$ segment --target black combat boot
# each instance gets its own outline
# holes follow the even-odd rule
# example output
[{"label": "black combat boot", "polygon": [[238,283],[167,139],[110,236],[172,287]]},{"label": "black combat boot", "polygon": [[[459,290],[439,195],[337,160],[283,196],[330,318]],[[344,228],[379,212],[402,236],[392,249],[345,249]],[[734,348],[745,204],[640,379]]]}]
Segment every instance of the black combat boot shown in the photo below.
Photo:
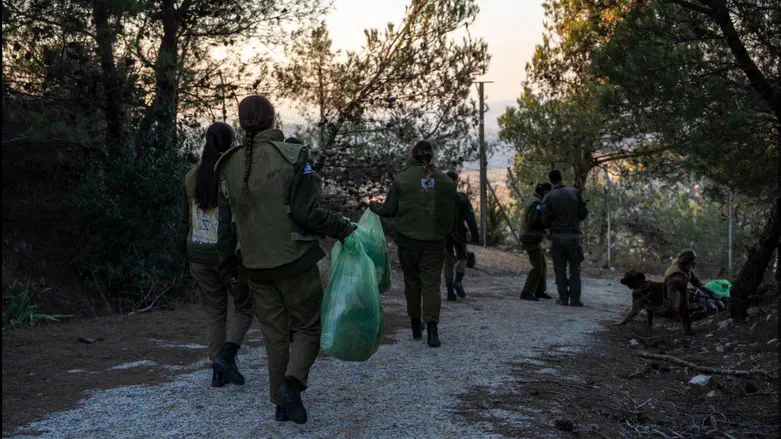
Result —
[{"label": "black combat boot", "polygon": [[539,292],[534,295],[539,299],[552,299],[552,296],[549,295],[543,291],[544,292]]},{"label": "black combat boot", "polygon": [[462,281],[464,276],[464,273],[458,273],[457,272],[455,281],[453,285],[458,297],[465,298],[466,294],[462,285]]},{"label": "black combat boot", "polygon": [[220,372],[219,372],[215,369],[213,369],[213,375],[211,385],[211,387],[215,387],[217,388],[222,387],[226,384],[228,383],[228,382]]},{"label": "black combat boot", "polygon": [[413,338],[416,340],[421,340],[422,338],[422,323],[420,319],[418,318],[412,318],[411,321],[411,325],[413,334]]},{"label": "black combat boot", "polygon": [[290,420],[286,413],[281,405],[277,405],[276,408],[275,416],[275,420],[279,422],[286,422]]},{"label": "black combat boot", "polygon": [[282,410],[285,416],[297,424],[303,424],[307,422],[307,413],[300,396],[305,387],[299,380],[291,376],[286,376],[284,380],[277,390],[277,394],[282,402]]},{"label": "black combat boot", "polygon": [[436,322],[427,324],[428,345],[431,347],[440,347],[441,343],[438,337],[438,331]]},{"label": "black combat boot", "polygon": [[221,352],[215,360],[213,364],[213,368],[232,384],[242,385],[246,382],[243,376],[239,371],[236,362],[236,356],[239,346],[234,343],[226,343]]},{"label": "black combat boot", "polygon": [[450,301],[456,301],[456,295],[454,292],[454,287],[452,282],[448,282],[446,283],[447,291],[447,300]]},{"label": "black combat boot", "polygon": [[520,299],[525,300],[534,301],[538,301],[539,299],[534,295],[523,290],[520,296]]}]

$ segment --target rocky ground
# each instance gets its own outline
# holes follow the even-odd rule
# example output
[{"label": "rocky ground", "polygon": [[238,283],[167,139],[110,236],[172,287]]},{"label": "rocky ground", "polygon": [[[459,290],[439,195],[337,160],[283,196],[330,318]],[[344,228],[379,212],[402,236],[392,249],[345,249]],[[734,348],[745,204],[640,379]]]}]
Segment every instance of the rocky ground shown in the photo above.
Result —
[{"label": "rocky ground", "polygon": [[[310,412],[310,422],[303,426],[273,422],[273,408],[269,402],[262,335],[253,327],[239,358],[248,383],[243,387],[210,388],[202,311],[192,304],[136,315],[84,320],[3,334],[3,437],[96,438],[299,437],[303,438],[600,437],[775,437],[778,427],[778,315],[775,301],[754,308],[748,324],[723,323],[725,315],[695,323],[694,337],[681,337],[675,322],[659,322],[653,337],[647,337],[640,317],[634,326],[611,328],[604,323],[616,320],[629,304],[629,292],[613,278],[584,279],[584,308],[563,308],[549,301],[530,304],[517,298],[523,278],[515,273],[527,270],[522,257],[478,249],[479,269],[468,272],[469,297],[457,302],[443,302],[441,333],[443,347],[434,350],[410,338],[399,274],[394,279],[394,287],[383,299],[386,316],[386,337],[378,352],[366,363],[348,363],[323,355],[314,366],[309,390],[303,395]],[[642,353],[663,354],[700,365],[738,369],[762,369],[767,375],[735,376],[713,373],[705,385],[689,384],[700,372],[669,361],[641,357]]]}]

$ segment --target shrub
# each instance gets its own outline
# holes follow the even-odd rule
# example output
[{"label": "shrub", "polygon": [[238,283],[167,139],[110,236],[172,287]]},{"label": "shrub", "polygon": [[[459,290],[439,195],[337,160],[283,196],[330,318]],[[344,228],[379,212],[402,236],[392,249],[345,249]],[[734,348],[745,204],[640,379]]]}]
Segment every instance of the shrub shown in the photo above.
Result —
[{"label": "shrub", "polygon": [[187,166],[185,154],[173,149],[149,149],[137,157],[129,150],[118,157],[105,157],[93,163],[84,178],[76,196],[76,202],[82,219],[76,233],[80,254],[75,261],[75,266],[87,283],[88,288],[95,290],[111,310],[131,311],[152,300],[157,290],[166,288],[181,274],[186,260],[177,243],[176,239],[184,239],[178,232],[179,210],[183,179]]}]

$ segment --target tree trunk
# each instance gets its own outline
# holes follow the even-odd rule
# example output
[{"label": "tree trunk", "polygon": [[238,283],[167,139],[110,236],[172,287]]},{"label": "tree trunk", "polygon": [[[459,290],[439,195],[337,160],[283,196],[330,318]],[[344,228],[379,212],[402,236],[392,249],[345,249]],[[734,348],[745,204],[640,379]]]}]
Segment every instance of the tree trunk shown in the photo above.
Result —
[{"label": "tree trunk", "polygon": [[177,129],[176,125],[178,101],[177,85],[178,79],[178,42],[177,35],[179,28],[179,21],[180,11],[176,9],[174,0],[163,0],[160,13],[163,24],[163,33],[157,57],[155,69],[156,90],[154,102],[147,110],[141,125],[140,133],[142,137],[137,144],[155,144],[165,147],[174,147],[177,143]]},{"label": "tree trunk", "polygon": [[776,250],[775,272],[775,276],[774,276],[776,284],[780,287],[781,287],[781,242],[780,242]]},{"label": "tree trunk", "polygon": [[710,4],[711,14],[713,18],[719,26],[734,57],[753,87],[771,108],[775,115],[777,120],[781,121],[781,92],[775,89],[772,84],[758,67],[751,57],[733,23],[730,11],[726,4],[726,0],[711,0]]},{"label": "tree trunk", "polygon": [[98,0],[94,3],[93,16],[95,21],[97,37],[97,50],[101,65],[102,73],[102,80],[106,97],[106,101],[104,106],[107,125],[106,145],[110,154],[115,155],[124,145],[124,115],[122,105],[122,87],[118,75],[113,54],[115,34],[109,23],[109,10],[105,0]]},{"label": "tree trunk", "polygon": [[732,317],[736,319],[744,319],[747,315],[747,298],[760,287],[766,270],[781,240],[781,195],[776,200],[769,219],[757,244],[748,250],[748,257],[738,276],[731,294],[730,312]]}]

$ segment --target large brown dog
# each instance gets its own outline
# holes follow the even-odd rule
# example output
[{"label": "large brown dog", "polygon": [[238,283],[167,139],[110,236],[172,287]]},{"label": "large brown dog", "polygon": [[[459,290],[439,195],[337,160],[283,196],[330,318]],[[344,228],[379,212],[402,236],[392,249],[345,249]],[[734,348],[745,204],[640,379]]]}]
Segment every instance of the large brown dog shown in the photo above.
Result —
[{"label": "large brown dog", "polygon": [[620,283],[625,285],[632,289],[632,307],[630,313],[622,320],[614,324],[616,326],[624,325],[630,321],[644,309],[646,310],[648,325],[648,330],[650,331],[653,323],[654,313],[658,310],[663,310],[665,295],[665,284],[662,282],[649,281],[645,279],[645,275],[634,270],[626,272]]}]

